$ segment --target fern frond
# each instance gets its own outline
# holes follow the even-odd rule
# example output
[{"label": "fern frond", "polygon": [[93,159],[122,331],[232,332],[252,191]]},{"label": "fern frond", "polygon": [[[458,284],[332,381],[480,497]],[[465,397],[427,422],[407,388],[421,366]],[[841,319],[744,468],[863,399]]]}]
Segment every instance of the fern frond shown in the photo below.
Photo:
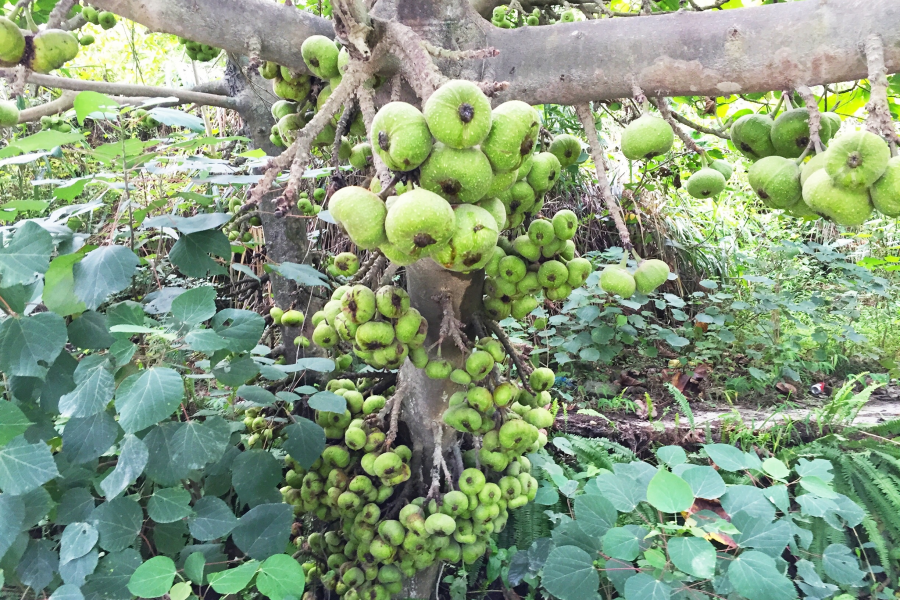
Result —
[{"label": "fern frond", "polygon": [[868,540],[872,545],[882,567],[888,574],[890,578],[892,569],[890,557],[889,542],[885,538],[881,531],[879,525],[870,517],[868,516],[862,520],[862,525],[866,533]]},{"label": "fern frond", "polygon": [[688,419],[691,431],[695,430],[694,416],[688,400],[683,393],[670,383],[666,383],[665,385],[674,398],[683,415]]}]

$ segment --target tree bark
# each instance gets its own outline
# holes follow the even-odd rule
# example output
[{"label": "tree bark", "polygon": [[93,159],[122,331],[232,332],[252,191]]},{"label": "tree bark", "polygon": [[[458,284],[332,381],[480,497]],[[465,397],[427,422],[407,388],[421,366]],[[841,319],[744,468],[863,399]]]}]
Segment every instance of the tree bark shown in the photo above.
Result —
[{"label": "tree bark", "polygon": [[808,0],[757,7],[719,11],[687,12],[641,18],[605,19],[511,30],[490,28],[486,42],[501,52],[490,64],[495,79],[509,81],[510,86],[497,100],[518,99],[533,104],[549,103],[574,104],[594,100],[630,97],[635,83],[649,96],[695,95],[712,96],[759,92],[860,79],[867,76],[866,61],[860,47],[869,34],[881,35],[885,48],[885,62],[889,72],[900,70],[900,4],[894,0]]}]

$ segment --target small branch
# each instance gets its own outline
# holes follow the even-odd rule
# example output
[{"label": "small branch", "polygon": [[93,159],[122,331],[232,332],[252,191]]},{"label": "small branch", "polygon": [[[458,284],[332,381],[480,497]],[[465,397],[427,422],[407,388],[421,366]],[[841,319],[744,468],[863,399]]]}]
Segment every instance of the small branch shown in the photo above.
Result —
[{"label": "small branch", "polygon": [[48,20],[46,26],[49,29],[55,29],[61,26],[75,3],[76,0],[59,0],[59,1],[49,14]]},{"label": "small branch", "polygon": [[687,148],[699,155],[705,156],[707,152],[698,146],[694,139],[679,126],[670,109],[665,99],[658,99],[654,98],[651,102],[659,111],[661,115],[672,127],[675,133]]},{"label": "small branch", "polygon": [[440,483],[441,465],[445,467],[442,452],[442,435],[443,431],[441,425],[435,421],[432,424],[432,430],[434,437],[434,443],[433,462],[431,472],[431,483],[428,493],[426,497],[426,501],[436,499],[440,492]]},{"label": "small branch", "polygon": [[479,89],[488,97],[492,97],[501,92],[509,88],[509,82],[503,81],[504,82],[490,81],[477,82]]},{"label": "small branch", "polygon": [[43,116],[49,116],[62,113],[69,110],[73,107],[76,94],[70,91],[65,91],[60,97],[53,101],[23,110],[19,114],[19,123],[26,123],[40,120]]},{"label": "small branch", "polygon": [[335,136],[332,148],[332,164],[336,169],[340,163],[339,151],[341,146],[342,138],[348,131],[352,120],[357,113],[355,107],[352,96],[351,99],[344,105],[342,114],[335,129]]},{"label": "small branch", "polygon": [[424,47],[422,38],[411,28],[396,21],[391,21],[385,24],[385,36],[393,51],[402,57],[407,58],[402,63],[402,68],[407,72],[406,79],[414,88],[420,99],[424,102],[446,79],[432,60],[429,54]]},{"label": "small branch", "polygon": [[616,225],[619,236],[625,251],[629,252],[633,246],[630,240],[630,236],[621,213],[621,208],[612,193],[606,173],[604,153],[598,137],[592,111],[588,104],[579,104],[574,107],[579,119],[582,123],[590,148],[590,152],[595,165],[600,195]]},{"label": "small branch", "polygon": [[385,256],[378,250],[372,250],[367,258],[360,267],[356,274],[350,280],[347,285],[355,285],[362,282],[368,274],[375,266],[379,259]]},{"label": "small branch", "polygon": [[516,367],[517,373],[523,386],[529,393],[534,394],[528,382],[528,376],[533,370],[523,359],[523,357],[512,345],[507,335],[497,323],[492,320],[484,318],[482,323],[496,335]]},{"label": "small branch", "polygon": [[709,127],[696,123],[688,119],[676,111],[670,111],[671,116],[678,122],[686,126],[699,132],[715,136],[724,139],[731,139],[727,132],[721,129]]},{"label": "small branch", "polygon": [[400,101],[401,97],[402,87],[402,77],[400,73],[396,73],[392,78],[390,84],[391,86],[390,91],[391,89],[390,101],[393,102]]},{"label": "small branch", "polygon": [[894,144],[900,143],[900,138],[896,132],[888,105],[887,90],[888,85],[884,60],[884,51],[882,39],[876,33],[867,37],[865,44],[865,51],[868,69],[868,77],[870,84],[870,100],[866,107],[868,114],[866,128],[872,131],[879,132],[886,137]]},{"label": "small branch", "polygon": [[388,451],[391,447],[397,436],[399,423],[399,419],[403,398],[406,392],[407,384],[407,379],[400,380],[398,377],[398,382],[396,386],[395,391],[391,399],[391,405],[389,427],[384,440],[383,447],[384,451]]},{"label": "small branch", "polygon": [[[30,73],[24,78],[25,82],[46,87],[77,91],[94,91],[107,94],[125,96],[164,97],[174,97],[185,103],[214,106],[236,110],[237,102],[232,98],[216,94],[204,93],[182,88],[172,88],[82,80],[35,73]],[[14,80],[20,67],[13,69],[0,69],[0,77],[10,80]]]},{"label": "small branch", "polygon": [[796,91],[804,101],[808,112],[808,117],[810,136],[809,147],[813,148],[817,154],[824,151],[824,146],[821,140],[820,129],[821,131],[821,115],[819,111],[818,104],[813,93],[809,87],[802,85],[796,88]]},{"label": "small branch", "polygon": [[462,336],[462,332],[466,324],[456,318],[450,296],[448,292],[444,291],[439,294],[432,296],[432,300],[441,305],[442,313],[442,318],[438,340],[429,349],[440,347],[447,336],[451,337],[457,347],[463,355],[467,355],[468,349]]}]

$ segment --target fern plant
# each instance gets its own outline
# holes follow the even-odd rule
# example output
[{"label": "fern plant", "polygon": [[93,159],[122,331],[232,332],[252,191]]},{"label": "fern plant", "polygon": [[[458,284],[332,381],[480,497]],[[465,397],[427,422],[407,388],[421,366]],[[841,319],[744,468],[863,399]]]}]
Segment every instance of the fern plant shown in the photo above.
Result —
[{"label": "fern plant", "polygon": [[694,416],[688,400],[683,393],[670,383],[666,383],[665,385],[675,400],[681,412],[687,418],[692,432],[695,428]]}]

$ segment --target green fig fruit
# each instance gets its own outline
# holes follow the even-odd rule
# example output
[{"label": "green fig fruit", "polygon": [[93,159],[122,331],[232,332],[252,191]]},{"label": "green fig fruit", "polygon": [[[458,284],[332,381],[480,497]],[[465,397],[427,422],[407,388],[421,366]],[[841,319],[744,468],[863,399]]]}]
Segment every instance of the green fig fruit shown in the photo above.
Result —
[{"label": "green fig fruit", "polygon": [[803,186],[803,200],[812,211],[819,215],[830,219],[839,225],[850,226],[862,225],[870,216],[873,208],[868,191],[864,188],[845,188],[836,186],[826,169],[821,169],[812,174]]},{"label": "green fig fruit", "polygon": [[19,120],[19,111],[15,103],[10,101],[0,101],[0,127],[12,127],[18,124]]},{"label": "green fig fruit", "polygon": [[[539,245],[533,241],[529,235],[524,234],[517,237],[513,242],[513,248],[515,252],[525,259],[531,261],[537,261],[541,255],[541,249]],[[532,225],[537,221],[533,221]]]},{"label": "green fig fruit", "polygon": [[422,165],[420,173],[420,183],[422,187],[437,194],[452,204],[477,202],[485,196],[493,178],[490,163],[482,151],[476,148],[457,149],[440,143],[435,144],[431,153]]},{"label": "green fig fruit", "polygon": [[528,236],[531,241],[538,246],[543,246],[551,242],[556,238],[552,221],[545,219],[536,219],[529,224],[528,232]]},{"label": "green fig fruit", "polygon": [[344,315],[353,323],[359,325],[370,321],[374,316],[376,312],[376,300],[375,293],[370,289],[363,285],[355,285],[341,297],[341,309]]},{"label": "green fig fruit", "polygon": [[801,168],[800,182],[801,186],[805,183],[809,176],[819,169],[824,169],[827,158],[827,150],[817,154],[811,158],[799,168]]},{"label": "green fig fruit", "polygon": [[662,118],[649,114],[645,114],[628,124],[622,134],[621,141],[621,150],[624,156],[631,160],[644,160],[664,154],[670,150],[674,142],[674,132],[671,126]]},{"label": "green fig fruit", "polygon": [[542,287],[553,289],[561,286],[566,283],[569,277],[568,269],[562,262],[555,260],[549,260],[541,265],[538,274],[538,281]]},{"label": "green fig fruit", "polygon": [[753,189],[766,205],[772,208],[787,208],[795,204],[801,198],[802,188],[800,181],[800,170],[795,161],[779,156],[769,156],[758,161],[751,166],[748,172],[748,182]]},{"label": "green fig fruit", "polygon": [[410,305],[410,299],[408,293],[401,288],[394,286],[382,286],[375,292],[376,304],[379,312],[385,317],[391,319],[396,319],[401,317],[409,311]]},{"label": "green fig fruit", "polygon": [[710,198],[716,196],[724,190],[726,183],[724,176],[718,170],[706,167],[692,174],[686,183],[686,188],[689,194],[694,197],[700,199]]},{"label": "green fig fruit", "polygon": [[486,197],[475,205],[487,211],[494,219],[497,226],[497,230],[500,231],[506,228],[507,218],[506,206],[497,198],[493,197]]},{"label": "green fig fruit", "polygon": [[474,350],[466,360],[465,367],[466,371],[471,375],[474,380],[479,381],[482,379],[493,369],[495,362],[492,355],[486,351],[478,350]]},{"label": "green fig fruit", "polygon": [[372,146],[367,142],[362,142],[352,147],[348,162],[355,168],[363,171],[372,165]]},{"label": "green fig fruit", "polygon": [[796,108],[782,112],[774,121],[770,134],[771,140],[777,154],[786,158],[798,158],[809,145],[810,140],[809,121],[809,114],[806,108]]},{"label": "green fig fruit", "polygon": [[444,198],[423,188],[417,188],[398,197],[389,210],[384,223],[388,241],[400,251],[411,256],[423,257],[441,249],[454,233],[456,218],[453,209]]},{"label": "green fig fruit", "polygon": [[324,322],[322,322],[313,330],[312,341],[317,345],[324,348],[330,348],[337,344],[339,338],[337,332],[331,326]]},{"label": "green fig fruit", "polygon": [[492,175],[491,183],[485,195],[487,197],[496,197],[510,188],[517,180],[517,171],[512,171],[507,173],[496,173]]},{"label": "green fig fruit", "polygon": [[769,116],[760,114],[748,114],[737,119],[732,125],[730,132],[732,142],[744,155],[753,160],[757,160],[777,154],[771,139],[771,131],[775,122]]},{"label": "green fig fruit", "polygon": [[342,252],[335,256],[334,261],[334,266],[338,273],[339,274],[347,277],[355,275],[358,271],[360,266],[358,257],[353,252]]},{"label": "green fig fruit", "polygon": [[466,433],[474,433],[482,426],[482,417],[477,411],[465,405],[458,405],[449,408],[445,411],[442,418],[445,423],[458,431]]},{"label": "green fig fruit", "polygon": [[724,160],[720,159],[715,159],[710,162],[709,167],[721,173],[724,178],[727,182],[731,177],[733,173],[733,169],[730,163]]},{"label": "green fig fruit", "polygon": [[295,310],[288,310],[282,314],[280,321],[282,325],[290,327],[301,327],[306,317],[301,311]]},{"label": "green fig fruit", "polygon": [[541,152],[534,155],[532,167],[527,176],[527,183],[532,187],[536,194],[540,195],[545,193],[553,187],[559,179],[561,169],[559,161],[556,156],[549,152]]},{"label": "green fig fruit", "polygon": [[438,359],[434,360],[430,360],[425,368],[425,372],[428,377],[434,379],[444,379],[448,378],[453,369],[453,365],[449,361],[442,359]]},{"label": "green fig fruit", "polygon": [[549,147],[549,152],[556,156],[562,169],[576,163],[581,154],[582,150],[581,140],[570,134],[560,134],[555,136]]},{"label": "green fig fruit", "polygon": [[492,115],[490,101],[476,84],[463,80],[451,80],[440,87],[425,101],[423,108],[423,113],[432,135],[440,142],[452,148],[460,149],[469,148],[481,143],[487,136],[491,129]]},{"label": "green fig fruit", "polygon": [[314,35],[305,39],[301,46],[301,55],[308,68],[316,77],[326,80],[339,76],[338,63],[338,49],[332,40],[322,35]]},{"label": "green fig fruit", "polygon": [[112,13],[108,11],[99,12],[97,17],[98,23],[104,30],[108,30],[115,27],[117,21],[116,16]]},{"label": "green fig fruit", "polygon": [[890,159],[883,175],[874,183],[870,189],[871,200],[875,208],[884,215],[890,217],[895,217],[900,216],[900,157],[895,157]]},{"label": "green fig fruit", "polygon": [[[493,249],[496,245],[499,233],[495,219],[485,209],[469,204],[461,204],[452,209],[454,216],[454,226],[448,231],[442,232],[451,234],[449,241],[432,255],[433,259],[447,269],[459,272],[468,272],[482,268],[491,258]],[[412,192],[401,197],[408,197]]]},{"label": "green fig fruit", "polygon": [[278,97],[300,103],[304,102],[309,94],[311,89],[311,82],[309,77],[303,77],[290,81],[279,78],[275,79],[273,86],[273,91]]},{"label": "green fig fruit", "polygon": [[577,288],[582,286],[593,271],[593,266],[589,260],[585,258],[574,258],[565,263],[569,274],[567,281],[568,285],[573,288]]},{"label": "green fig fruit", "polygon": [[383,201],[375,194],[362,187],[356,186],[347,186],[337,191],[333,194],[329,203],[329,209],[332,216],[346,231],[357,246],[367,249],[372,249],[388,241],[385,229],[388,212]]},{"label": "green fig fruit", "polygon": [[355,338],[357,344],[364,350],[377,350],[385,348],[393,343],[395,338],[394,330],[390,323],[379,321],[369,321],[359,326]]},{"label": "green fig fruit", "polygon": [[432,137],[425,119],[421,112],[412,105],[402,102],[390,102],[382,107],[375,116],[372,125],[373,149],[378,153],[389,169],[397,171],[407,171],[420,167],[432,151]]},{"label": "green fig fruit", "polygon": [[38,73],[48,73],[53,70],[61,67],[67,62],[75,58],[78,52],[80,45],[75,37],[69,32],[57,29],[46,29],[35,35],[32,39],[32,52],[27,66],[32,70]]},{"label": "green fig fruit", "polygon": [[845,135],[833,140],[828,149],[825,170],[832,179],[835,186],[850,189],[864,189],[875,183],[883,174],[891,157],[888,144],[879,136],[866,130]]},{"label": "green fig fruit", "polygon": [[23,33],[15,23],[5,17],[0,17],[0,62],[12,65],[18,63],[24,54],[26,43]]},{"label": "green fig fruit", "polygon": [[569,240],[574,237],[578,226],[578,217],[572,210],[564,209],[557,212],[552,219],[552,223],[555,236],[561,240]]},{"label": "green fig fruit", "polygon": [[540,127],[540,119],[536,110],[524,102],[513,100],[502,103],[492,111],[491,131],[481,144],[481,148],[489,160],[494,173],[504,173],[517,170],[521,166],[523,158],[532,153]]},{"label": "green fig fruit", "polygon": [[636,289],[636,284],[632,275],[625,269],[617,265],[609,265],[601,272],[600,279],[600,286],[606,292],[613,295],[618,295],[624,298],[630,298],[634,293]]},{"label": "green fig fruit", "polygon": [[652,292],[668,280],[668,276],[670,271],[668,265],[663,261],[656,259],[643,260],[636,270],[633,277],[635,282],[637,291],[643,294],[647,294]]},{"label": "green fig fruit", "polygon": [[517,181],[505,192],[497,196],[504,204],[507,210],[507,214],[520,213],[524,213],[534,207],[536,195],[534,189],[525,181]]}]

